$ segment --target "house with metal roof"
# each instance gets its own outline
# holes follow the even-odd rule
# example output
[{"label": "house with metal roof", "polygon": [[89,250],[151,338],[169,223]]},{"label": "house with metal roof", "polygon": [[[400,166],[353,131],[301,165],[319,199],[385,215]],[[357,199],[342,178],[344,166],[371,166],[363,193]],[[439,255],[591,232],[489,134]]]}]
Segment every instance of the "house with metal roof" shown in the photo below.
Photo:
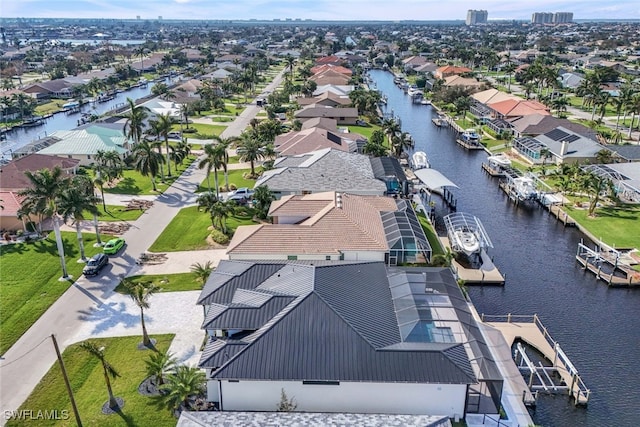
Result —
[{"label": "house with metal roof", "polygon": [[274,163],[273,169],[264,172],[254,186],[267,185],[276,197],[293,194],[308,194],[329,191],[336,191],[342,193],[369,195],[385,195],[387,188],[385,183],[376,179],[368,156],[329,148],[303,154],[278,158]]},{"label": "house with metal roof", "polygon": [[203,329],[209,334],[198,366],[206,370],[208,397],[221,411],[275,411],[282,391],[297,404],[296,411],[306,412],[444,415],[455,418],[471,413],[498,413],[502,388],[502,379],[467,303],[451,271],[443,268],[386,268],[383,262],[312,261],[245,261],[223,260],[209,277],[197,301],[204,309]]},{"label": "house with metal roof", "polygon": [[123,130],[97,125],[92,125],[83,129],[71,130],[60,130],[53,133],[49,136],[59,139],[59,141],[37,152],[41,154],[80,160],[80,165],[91,165],[98,151],[115,151],[119,154],[123,155],[127,153],[129,149],[129,142]]},{"label": "house with metal roof", "polygon": [[432,249],[410,203],[404,200],[381,196],[364,196],[331,192],[326,192],[299,196],[286,196],[272,203],[269,214],[273,219],[273,224],[262,224],[238,227],[228,247],[227,253],[230,259],[245,259],[356,260],[383,261],[390,265],[406,263],[427,263],[431,258]]},{"label": "house with metal roof", "polygon": [[547,160],[543,157],[544,150],[549,153],[547,157],[551,157],[551,162],[558,164],[566,164],[592,162],[596,161],[597,153],[600,151],[608,148],[598,142],[561,126],[544,134],[536,136],[535,138],[527,137],[515,139],[513,143],[513,150],[526,160],[532,163],[537,164]]}]

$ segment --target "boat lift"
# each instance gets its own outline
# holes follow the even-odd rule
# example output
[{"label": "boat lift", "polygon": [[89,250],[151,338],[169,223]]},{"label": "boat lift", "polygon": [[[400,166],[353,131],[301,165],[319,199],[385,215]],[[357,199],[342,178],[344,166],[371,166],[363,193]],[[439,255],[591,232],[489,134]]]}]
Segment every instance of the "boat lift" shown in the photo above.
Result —
[{"label": "boat lift", "polygon": [[451,246],[454,251],[462,251],[465,249],[459,246],[457,240],[453,236],[456,231],[463,230],[471,232],[475,234],[479,242],[482,249],[493,247],[493,245],[488,235],[481,222],[477,217],[461,212],[455,212],[444,217],[444,221]]}]

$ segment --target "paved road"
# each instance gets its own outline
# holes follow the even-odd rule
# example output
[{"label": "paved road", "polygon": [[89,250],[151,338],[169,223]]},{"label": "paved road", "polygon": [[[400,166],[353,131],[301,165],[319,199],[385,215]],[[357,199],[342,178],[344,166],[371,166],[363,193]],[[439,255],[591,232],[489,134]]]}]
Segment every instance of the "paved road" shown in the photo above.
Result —
[{"label": "paved road", "polygon": [[[154,205],[145,214],[141,216],[123,236],[128,243],[120,256],[112,257],[110,265],[104,274],[90,280],[83,277],[79,278],[34,324],[3,356],[0,362],[0,412],[15,410],[21,405],[55,361],[55,353],[49,336],[54,332],[62,350],[71,344],[90,336],[102,336],[102,333],[87,333],[87,321],[95,320],[95,315],[111,316],[110,331],[121,331],[123,325],[117,326],[126,317],[132,332],[140,328],[135,315],[126,316],[130,310],[119,295],[115,295],[113,289],[135,266],[135,260],[140,254],[148,249],[181,208],[194,203],[196,197],[194,192],[205,177],[205,172],[196,168],[196,161],[165,193],[156,197]],[[239,135],[244,128],[260,109],[252,104],[223,133],[224,137]],[[181,324],[172,324],[170,318],[165,325],[155,330],[149,325],[150,332],[176,332],[174,327],[181,328]],[[272,90],[283,80],[281,72],[265,90]],[[155,295],[150,303],[153,308],[155,299],[159,300],[166,298]],[[162,324],[163,316],[157,314],[158,325]],[[0,416],[0,426],[6,422],[4,416]],[[194,304],[186,309],[195,308],[195,296],[191,296]],[[117,316],[118,306],[121,317]]]}]

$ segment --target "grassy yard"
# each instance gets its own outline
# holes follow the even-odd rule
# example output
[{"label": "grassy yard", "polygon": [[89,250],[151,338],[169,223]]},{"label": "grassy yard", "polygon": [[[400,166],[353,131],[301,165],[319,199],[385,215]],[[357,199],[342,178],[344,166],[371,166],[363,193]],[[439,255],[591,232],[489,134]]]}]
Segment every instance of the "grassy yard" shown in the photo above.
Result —
[{"label": "grassy yard", "polygon": [[[183,132],[182,136],[185,138],[208,139],[214,135],[219,136],[227,127],[223,125],[218,125],[197,123],[193,123],[188,126],[189,129],[194,129],[197,131],[195,133],[191,133]],[[174,125],[171,130],[180,131],[180,125]]]},{"label": "grassy yard", "polygon": [[368,139],[370,139],[372,134],[376,129],[380,129],[380,126],[376,125],[364,126],[349,125],[345,127],[349,128],[349,132],[351,132],[359,134],[367,138]]},{"label": "grassy yard", "polygon": [[135,221],[141,216],[144,211],[136,209],[132,210],[125,210],[125,206],[115,205],[107,205],[107,211],[104,210],[102,204],[99,204],[98,207],[100,213],[97,220],[106,222],[117,221]]},{"label": "grassy yard", "polygon": [[635,205],[616,207],[604,207],[596,209],[596,217],[592,218],[588,217],[586,209],[576,209],[575,207],[566,205],[565,208],[569,215],[594,236],[609,245],[621,248],[635,247],[640,249],[640,215],[640,205]]},{"label": "grassy yard", "polygon": [[[188,272],[186,273],[180,273],[160,275],[144,275],[132,276],[127,279],[135,283],[144,282],[151,282],[155,284],[160,288],[160,292],[174,292],[179,291],[202,290],[202,284],[197,281],[195,273]],[[124,287],[121,282],[115,289],[116,292],[125,293]]]},{"label": "grassy yard", "polygon": [[442,245],[434,229],[428,220],[423,212],[416,212],[419,221],[424,231],[427,238],[432,249],[432,256],[441,254],[445,253],[443,249]]},{"label": "grassy yard", "polygon": [[[19,338],[70,286],[72,281],[59,282],[58,279],[61,275],[61,267],[54,236],[52,232],[47,238],[33,243],[12,244],[0,246],[0,259],[2,267],[2,280],[0,286],[0,354],[4,354]],[[84,264],[76,262],[79,257],[79,251],[75,232],[63,232],[63,238],[66,263],[69,274],[76,278],[81,275]],[[91,256],[101,251],[101,248],[94,248],[95,235],[83,233],[86,255]],[[100,236],[105,242],[109,236]]]},{"label": "grassy yard", "polygon": [[62,105],[67,102],[64,100],[53,100],[40,105],[35,108],[35,115],[44,115],[56,113],[62,109]]},{"label": "grassy yard", "polygon": [[167,177],[166,165],[163,166],[165,175],[165,183],[161,181],[160,177],[156,177],[156,186],[158,191],[154,192],[151,180],[148,176],[144,176],[137,171],[132,169],[128,169],[123,172],[123,176],[114,187],[104,187],[104,192],[114,194],[147,195],[163,193],[195,159],[196,157],[192,155],[179,166],[177,175],[173,161],[171,164],[172,177]]},{"label": "grassy yard", "polygon": [[[209,234],[208,227],[212,226],[209,214],[204,212],[199,211],[197,206],[182,208],[149,249],[151,252],[164,252],[194,250],[200,250],[209,248],[206,239]],[[249,218],[241,218],[231,217],[227,219],[227,226],[232,234],[239,225],[249,225],[255,223]]]},{"label": "grassy yard", "polygon": [[[244,178],[243,175],[249,173],[251,169],[239,169],[235,170],[230,170],[228,173],[229,186],[234,185],[238,188],[247,187],[252,188],[255,184],[256,180]],[[198,188],[197,192],[209,191],[208,185],[206,177]],[[224,173],[219,171],[218,176],[219,185],[224,187]],[[209,178],[212,190],[215,191],[215,184],[214,173],[212,172]],[[256,166],[256,173],[259,174],[262,172],[262,168]]]},{"label": "grassy yard", "polygon": [[[83,425],[88,426],[147,426],[164,427],[175,426],[177,421],[168,409],[158,409],[153,398],[138,394],[138,386],[146,378],[145,361],[151,355],[151,350],[141,351],[136,348],[142,338],[138,336],[90,340],[100,347],[104,346],[106,359],[121,376],[111,381],[114,394],[124,400],[124,405],[120,413],[109,415],[101,414],[102,406],[108,399],[102,366],[98,360],[80,348],[78,344],[71,345],[64,351],[63,358],[66,370],[69,377],[78,409]],[[32,425],[45,426],[75,426],[76,422],[60,370],[57,362],[42,379],[20,409],[67,410],[69,415],[68,420],[41,420]],[[166,352],[174,336],[172,334],[152,336],[157,340],[156,347],[160,352]],[[6,426],[13,427],[25,425],[25,421],[9,421]]]}]

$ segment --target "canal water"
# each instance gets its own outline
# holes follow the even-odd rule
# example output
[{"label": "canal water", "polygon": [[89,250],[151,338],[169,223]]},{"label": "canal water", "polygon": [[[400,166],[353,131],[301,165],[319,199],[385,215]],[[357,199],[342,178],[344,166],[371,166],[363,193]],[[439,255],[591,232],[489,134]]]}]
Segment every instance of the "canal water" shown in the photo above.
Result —
[{"label": "canal water", "polygon": [[[6,134],[6,140],[0,143],[0,149],[3,158],[11,158],[11,152],[37,139],[42,138],[58,130],[70,130],[76,127],[83,113],[101,115],[126,104],[127,98],[131,98],[135,100],[149,95],[154,84],[153,82],[149,82],[145,87],[135,87],[125,91],[116,94],[115,98],[109,101],[102,103],[88,103],[82,106],[80,112],[69,114],[62,112],[55,114],[45,120],[43,125],[24,128],[17,128],[11,131]],[[177,77],[172,80],[167,79],[165,83],[170,84],[175,83]]]},{"label": "canal water", "polygon": [[[535,422],[546,427],[557,426],[640,426],[640,376],[634,369],[640,365],[640,289],[611,289],[580,269],[575,259],[578,241],[585,236],[575,229],[564,227],[539,206],[514,206],[498,185],[498,180],[482,172],[481,164],[487,155],[484,151],[467,151],[455,142],[455,132],[434,126],[430,120],[437,115],[431,106],[415,104],[393,82],[392,73],[373,69],[370,74],[376,86],[388,99],[384,112],[391,113],[401,119],[402,130],[411,134],[415,141],[415,150],[426,151],[432,168],[439,170],[461,188],[452,190],[458,202],[457,210],[477,216],[482,222],[494,245],[488,252],[506,279],[505,287],[469,287],[470,296],[479,313],[492,314],[537,314],[573,362],[592,394],[587,408],[575,408],[566,395],[541,396],[532,415]],[[449,213],[435,195],[440,228],[442,215]]]}]

